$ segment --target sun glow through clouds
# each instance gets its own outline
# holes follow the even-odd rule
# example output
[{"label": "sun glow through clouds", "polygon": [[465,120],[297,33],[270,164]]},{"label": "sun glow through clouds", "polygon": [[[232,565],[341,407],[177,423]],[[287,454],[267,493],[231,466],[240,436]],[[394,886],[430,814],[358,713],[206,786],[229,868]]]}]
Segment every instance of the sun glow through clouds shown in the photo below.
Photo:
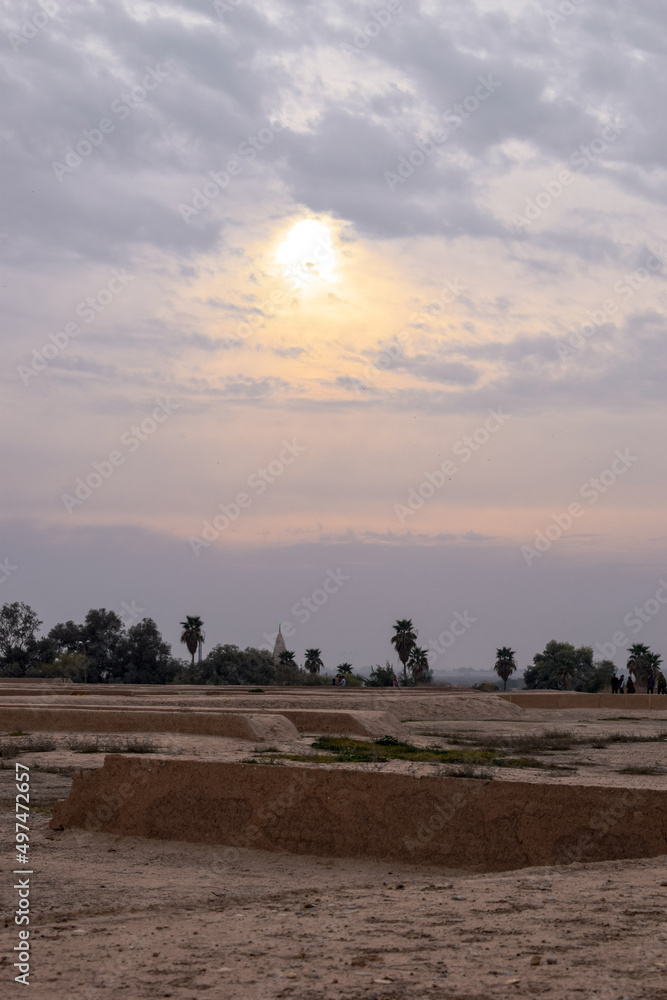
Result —
[{"label": "sun glow through clouds", "polygon": [[336,253],[333,245],[331,232],[328,226],[313,219],[304,219],[293,226],[278,247],[276,257],[286,277],[291,278],[298,288],[309,288],[321,282],[330,283],[336,281],[335,265]]}]

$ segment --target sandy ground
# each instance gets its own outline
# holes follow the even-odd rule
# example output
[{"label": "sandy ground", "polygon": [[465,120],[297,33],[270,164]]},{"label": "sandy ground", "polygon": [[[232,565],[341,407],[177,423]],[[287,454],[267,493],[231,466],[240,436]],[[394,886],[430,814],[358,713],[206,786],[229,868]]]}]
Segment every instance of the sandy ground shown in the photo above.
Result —
[{"label": "sandy ground", "polygon": [[[172,997],[178,1000],[262,1000],[266,998],[399,1000],[528,997],[652,1000],[667,997],[667,859],[566,866],[484,875],[376,863],[297,857],[246,851],[231,865],[223,849],[91,834],[84,853],[72,832],[49,831],[47,814],[33,816],[33,972],[30,997],[81,1000]],[[17,934],[8,914],[4,914],[2,976],[10,981],[2,996],[20,995],[7,960]],[[35,775],[50,798],[62,776]],[[11,814],[3,808],[1,822],[7,833]]]},{"label": "sandy ground", "polygon": [[[87,834],[84,846],[76,831],[49,830],[51,804],[68,793],[72,767],[100,767],[103,754],[75,754],[65,746],[73,734],[55,733],[58,750],[19,758],[33,767],[31,800],[33,945],[30,997],[60,1000],[173,997],[177,1000],[237,1000],[367,998],[371,1000],[479,1000],[504,997],[597,998],[604,1000],[667,1000],[667,857],[483,874],[365,861],[320,859],[244,850],[232,863],[225,848]],[[447,746],[451,736],[520,735],[558,728],[590,736],[621,732],[652,735],[667,731],[667,712],[625,712],[617,719],[607,710],[500,710],[494,719],[490,701],[481,719],[464,700],[450,706],[449,717],[407,723],[414,743]],[[667,743],[616,743],[601,749],[585,746],[540,754],[541,759],[573,767],[572,771],[490,768],[494,779],[667,788]],[[164,753],[219,760],[257,759],[266,746],[206,736],[150,734]],[[3,849],[1,996],[21,996],[8,956],[17,941],[11,875],[13,856]],[[13,773],[6,759],[0,772],[0,820],[3,846],[13,840]],[[395,761],[353,767],[437,773],[441,765]],[[276,747],[285,752],[308,752],[312,735]],[[659,766],[657,775],[619,774],[625,766]]]}]

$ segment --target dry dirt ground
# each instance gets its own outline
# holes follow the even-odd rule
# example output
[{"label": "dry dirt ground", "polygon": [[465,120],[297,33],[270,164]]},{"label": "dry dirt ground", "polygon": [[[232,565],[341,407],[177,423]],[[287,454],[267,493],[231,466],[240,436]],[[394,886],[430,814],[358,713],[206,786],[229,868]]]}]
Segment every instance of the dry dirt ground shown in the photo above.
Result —
[{"label": "dry dirt ground", "polygon": [[[477,874],[365,862],[297,857],[245,851],[230,865],[222,848],[91,834],[83,848],[72,831],[50,832],[46,813],[33,818],[33,973],[29,997],[86,1000],[172,997],[176,1000],[261,1000],[265,998],[397,1000],[528,997],[654,1000],[667,997],[667,858],[534,869],[503,873]],[[15,942],[15,929],[6,913],[3,934],[3,996],[21,995],[22,986],[13,983],[7,955]],[[44,783],[45,799],[58,793],[59,776],[34,776]],[[10,810],[3,809],[2,824],[9,837]]]},{"label": "dry dirt ground", "polygon": [[[226,848],[131,838],[48,829],[52,803],[68,794],[72,767],[100,767],[102,754],[74,754],[67,744],[74,734],[54,733],[57,750],[22,755],[19,760],[31,765],[32,973],[28,996],[58,1000],[104,1000],[171,997],[177,1000],[333,1000],[338,997],[371,1000],[478,1000],[509,997],[596,998],[603,1000],[667,1000],[667,858],[572,865],[487,874],[364,861],[301,857],[244,850],[232,861]],[[495,720],[475,719],[462,705],[455,718],[405,722],[415,743],[457,746],[451,738],[526,735],[560,728],[584,736],[619,734],[654,736],[667,730],[667,712],[626,712],[618,719],[607,710],[501,710]],[[534,754],[544,762],[565,764],[573,770],[490,768],[493,778],[663,788],[667,787],[667,742],[618,742],[599,747],[581,744]],[[0,815],[3,849],[1,996],[21,996],[8,956],[17,942],[12,885],[14,771],[9,757],[0,771]],[[147,734],[164,753],[220,760],[260,759],[266,747],[242,741],[173,734]],[[391,761],[343,766],[438,773],[439,764]],[[276,747],[283,752],[310,752],[311,736]],[[622,774],[627,767],[656,769],[655,774]]]}]

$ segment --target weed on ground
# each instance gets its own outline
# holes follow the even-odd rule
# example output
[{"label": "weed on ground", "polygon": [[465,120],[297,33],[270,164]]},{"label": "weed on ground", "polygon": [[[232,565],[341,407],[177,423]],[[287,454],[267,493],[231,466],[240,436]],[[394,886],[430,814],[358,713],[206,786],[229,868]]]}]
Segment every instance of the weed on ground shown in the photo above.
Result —
[{"label": "weed on ground", "polygon": [[31,736],[27,734],[17,733],[0,739],[0,758],[11,758],[23,754],[33,752],[46,752],[56,750],[56,742],[52,737],[40,734]]},{"label": "weed on ground", "polygon": [[616,773],[634,775],[658,775],[663,773],[662,769],[656,765],[646,765],[642,766],[627,766]]},{"label": "weed on ground", "polygon": [[66,745],[72,752],[85,754],[92,753],[103,753],[107,754],[122,753],[138,754],[159,752],[159,747],[152,740],[140,737],[114,737],[80,736],[69,740]]},{"label": "weed on ground", "polygon": [[[577,747],[588,746],[602,750],[613,743],[640,743],[663,742],[667,740],[667,730],[655,735],[640,735],[621,733],[581,735],[568,730],[551,729],[541,733],[512,736],[454,735],[437,734],[452,744],[489,749],[494,751],[503,750],[512,751],[522,754],[549,752],[563,752]],[[423,733],[423,735],[437,735],[433,733]]]},{"label": "weed on ground", "polygon": [[322,736],[310,745],[316,750],[324,750],[324,754],[274,754],[273,757],[311,763],[381,763],[393,760],[403,760],[423,762],[434,762],[468,766],[535,767],[561,770],[566,768],[556,765],[549,765],[530,757],[512,757],[502,750],[473,748],[469,749],[441,749],[437,747],[422,748],[398,740],[392,737],[384,737],[373,742],[357,740],[352,738]]}]

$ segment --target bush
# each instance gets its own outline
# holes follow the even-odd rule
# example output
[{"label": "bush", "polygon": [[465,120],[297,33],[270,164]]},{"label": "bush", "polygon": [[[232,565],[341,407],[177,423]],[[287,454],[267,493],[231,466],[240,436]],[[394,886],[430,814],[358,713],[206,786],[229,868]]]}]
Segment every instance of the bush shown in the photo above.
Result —
[{"label": "bush", "polygon": [[393,680],[395,673],[394,667],[387,661],[385,667],[378,665],[371,669],[370,676],[366,682],[367,686],[376,687],[389,687],[393,686]]}]

